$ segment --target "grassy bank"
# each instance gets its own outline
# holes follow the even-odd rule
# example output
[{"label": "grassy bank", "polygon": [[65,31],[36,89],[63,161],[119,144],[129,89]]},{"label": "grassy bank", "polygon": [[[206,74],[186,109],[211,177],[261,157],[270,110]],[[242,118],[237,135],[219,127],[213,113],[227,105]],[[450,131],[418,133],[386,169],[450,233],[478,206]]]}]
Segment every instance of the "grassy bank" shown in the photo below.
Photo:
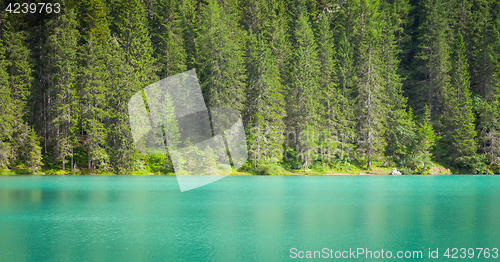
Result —
[{"label": "grassy bank", "polygon": [[[230,176],[251,176],[255,175],[274,176],[301,176],[305,175],[310,176],[335,175],[389,175],[394,166],[377,166],[371,169],[367,169],[359,164],[343,163],[338,163],[328,167],[320,165],[312,165],[311,168],[305,170],[291,167],[291,165],[274,163],[264,164],[258,167],[254,168],[248,163],[237,171],[233,171]],[[165,169],[151,168],[145,167],[137,170],[131,170],[120,173],[98,170],[91,172],[87,169],[70,170],[52,169],[44,168],[40,171],[34,172],[23,168],[7,169],[0,170],[0,175],[131,175],[135,176],[156,175],[175,175],[175,172],[169,172]],[[431,171],[422,175],[443,175],[452,174],[451,170],[434,162]],[[418,175],[410,170],[404,168],[398,169],[405,175]]]}]

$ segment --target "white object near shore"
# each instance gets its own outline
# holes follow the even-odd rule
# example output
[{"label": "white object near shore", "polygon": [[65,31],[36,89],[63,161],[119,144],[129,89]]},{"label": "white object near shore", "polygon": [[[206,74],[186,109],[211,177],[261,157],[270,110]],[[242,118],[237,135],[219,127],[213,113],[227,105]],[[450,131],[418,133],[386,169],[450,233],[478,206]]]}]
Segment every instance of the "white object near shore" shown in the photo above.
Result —
[{"label": "white object near shore", "polygon": [[396,175],[402,175],[401,172],[400,172],[395,168],[393,168],[390,174],[391,175],[395,176]]}]

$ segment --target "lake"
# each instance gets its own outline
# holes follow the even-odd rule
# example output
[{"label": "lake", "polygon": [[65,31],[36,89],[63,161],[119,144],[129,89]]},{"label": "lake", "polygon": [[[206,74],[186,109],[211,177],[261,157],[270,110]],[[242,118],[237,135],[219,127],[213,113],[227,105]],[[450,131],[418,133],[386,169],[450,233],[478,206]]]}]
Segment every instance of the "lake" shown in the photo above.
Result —
[{"label": "lake", "polygon": [[[0,261],[273,261],[293,261],[307,255],[338,256],[350,261],[366,260],[369,253],[373,256],[380,255],[375,261],[437,261],[446,260],[445,251],[449,248],[449,257],[464,255],[462,248],[474,256],[459,261],[492,261],[495,254],[494,248],[500,248],[500,176],[256,176],[228,177],[203,187],[180,193],[176,177],[150,176],[0,176]],[[424,257],[417,259],[396,258],[398,255],[419,254],[412,251],[421,251]],[[344,258],[352,249],[362,253],[357,257]],[[429,259],[429,251],[437,250],[438,259]],[[484,260],[485,250],[491,258]],[[381,257],[383,248],[386,257]]]}]

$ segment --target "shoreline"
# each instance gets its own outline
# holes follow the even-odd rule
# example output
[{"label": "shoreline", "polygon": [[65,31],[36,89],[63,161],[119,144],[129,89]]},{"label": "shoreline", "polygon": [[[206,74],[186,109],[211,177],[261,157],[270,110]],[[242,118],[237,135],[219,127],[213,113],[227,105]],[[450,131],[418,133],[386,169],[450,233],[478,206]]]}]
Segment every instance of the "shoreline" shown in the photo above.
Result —
[{"label": "shoreline", "polygon": [[[364,171],[350,173],[346,172],[330,172],[326,173],[301,171],[280,173],[281,174],[254,174],[246,172],[234,172],[225,176],[391,176],[390,171],[382,170],[370,170],[372,171],[362,170]],[[137,172],[133,171],[126,174],[119,174],[110,172],[96,173],[72,172],[56,172],[44,173],[46,172],[28,173],[16,172],[0,173],[0,176],[176,176],[175,172],[166,174],[162,173],[144,172]],[[442,173],[435,173],[431,174],[417,174],[401,175],[404,176],[419,176],[452,175],[500,175],[500,174],[464,174]]]}]

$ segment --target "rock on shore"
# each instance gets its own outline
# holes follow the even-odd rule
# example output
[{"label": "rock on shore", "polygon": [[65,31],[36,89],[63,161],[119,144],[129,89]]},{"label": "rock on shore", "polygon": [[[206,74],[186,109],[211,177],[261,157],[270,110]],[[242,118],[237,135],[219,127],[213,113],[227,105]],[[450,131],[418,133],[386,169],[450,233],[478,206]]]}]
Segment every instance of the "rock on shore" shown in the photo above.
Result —
[{"label": "rock on shore", "polygon": [[394,175],[392,176],[397,175],[402,175],[401,172],[400,172],[395,168],[393,168],[390,174],[390,175]]}]

